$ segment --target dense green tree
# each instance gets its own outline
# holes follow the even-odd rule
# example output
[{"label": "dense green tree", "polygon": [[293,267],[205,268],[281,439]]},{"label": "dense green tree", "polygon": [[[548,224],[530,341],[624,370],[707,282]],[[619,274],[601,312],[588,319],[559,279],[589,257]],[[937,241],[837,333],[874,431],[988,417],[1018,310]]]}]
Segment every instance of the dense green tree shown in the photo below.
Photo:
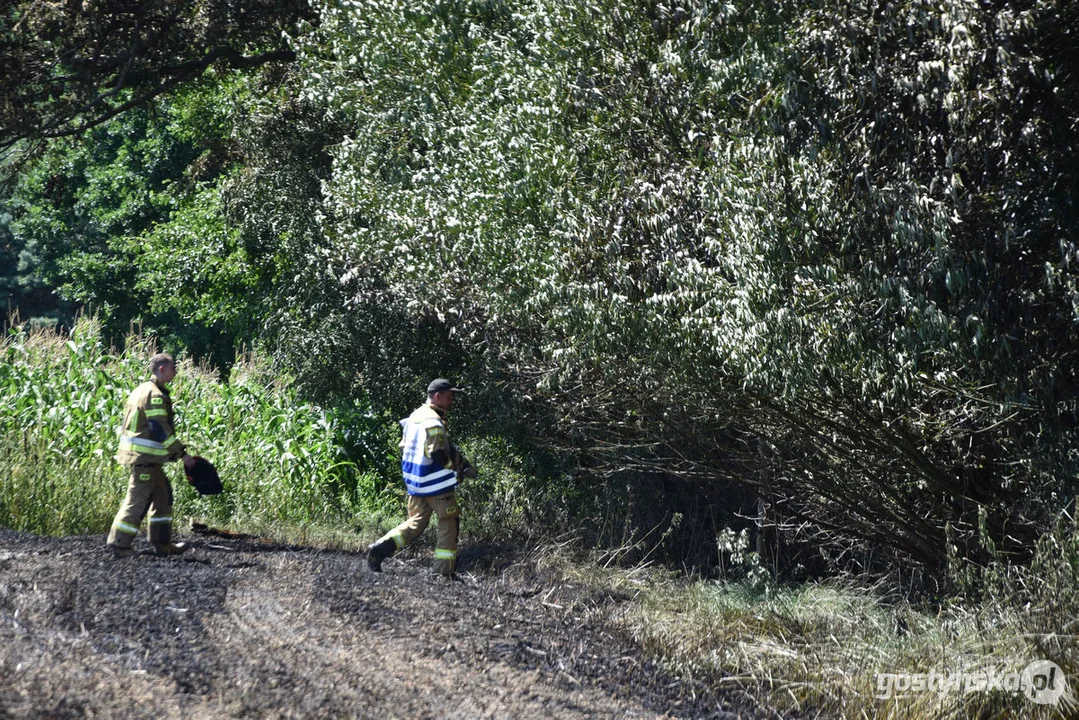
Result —
[{"label": "dense green tree", "polygon": [[[23,1],[6,3],[0,14],[0,177],[6,196],[11,190],[9,182],[28,159],[43,153],[48,139],[76,137],[77,144],[115,143],[116,129],[131,121],[122,119],[112,130],[88,139],[84,133],[134,108],[143,108],[204,75],[209,68],[251,69],[290,63],[294,56],[281,37],[311,12],[304,0],[225,2],[206,0],[131,3],[108,0],[67,3]],[[79,304],[59,298],[45,280],[52,258],[40,256],[34,239],[28,247],[16,232],[3,246],[11,256],[8,302],[25,316],[42,314],[68,321]],[[72,245],[72,267],[86,264],[90,275],[80,284],[98,287],[98,293],[127,293],[120,276],[124,268],[91,262],[82,243]],[[126,301],[119,297],[96,297],[97,302],[113,307]],[[58,192],[55,186],[37,191]],[[3,232],[10,235],[6,219]]]},{"label": "dense green tree", "polygon": [[44,2],[21,0],[6,3],[0,14],[0,151],[21,141],[77,135],[131,108],[138,107],[199,77],[211,66],[247,69],[270,63],[291,61],[293,54],[280,37],[311,12],[305,0],[150,0],[136,3],[114,0],[93,0],[74,2]]},{"label": "dense green tree", "polygon": [[[205,246],[218,247],[224,234],[222,214],[213,207],[213,192],[228,166],[228,91],[213,85],[192,87],[156,109],[139,108],[94,129],[85,137],[58,140],[21,175],[12,197],[12,232],[35,276],[46,279],[68,301],[99,315],[112,339],[121,339],[134,321],[166,338],[174,338],[201,354],[234,350],[234,337],[241,334],[231,307],[218,305],[215,313],[197,312],[182,302],[198,289],[191,266],[204,267],[203,274],[216,273],[217,265],[197,253]],[[178,241],[168,233],[172,222],[178,219],[200,238],[198,248]],[[221,281],[222,294],[231,290],[227,282]],[[246,297],[238,292],[230,306]]]},{"label": "dense green tree", "polygon": [[0,327],[6,327],[8,320],[43,322],[55,322],[68,310],[36,271],[34,260],[21,241],[12,233],[11,224],[13,218],[8,199],[4,198],[0,203],[0,314]]},{"label": "dense green tree", "polygon": [[324,400],[367,394],[381,407],[405,411],[431,372],[456,373],[479,381],[472,404],[543,430],[538,443],[580,458],[579,483],[634,524],[673,522],[675,511],[693,513],[685,546],[715,547],[704,528],[733,521],[756,498],[755,512],[840,551],[862,543],[936,566],[954,554],[1023,556],[1047,519],[1075,495],[1079,294],[1075,165],[1079,91],[1074,10],[1043,0],[1017,4],[906,1],[879,7],[856,2],[772,3],[445,0],[422,7],[396,0],[318,2],[316,16],[289,34],[300,72],[212,73],[150,108],[96,126],[89,143],[60,145],[27,172],[12,207],[15,236],[70,298],[106,305],[119,321],[138,316],[231,342],[258,341],[309,394]]},{"label": "dense green tree", "polygon": [[48,156],[22,177],[14,199],[14,229],[36,269],[66,297],[110,314],[118,312],[127,319],[136,315],[143,300],[134,292],[135,264],[116,248],[117,239],[142,232],[167,212],[169,185],[182,175],[184,165],[195,156],[193,148],[147,136],[151,127],[160,121],[141,110],[95,132],[88,143],[68,140],[51,147]]},{"label": "dense green tree", "polygon": [[724,477],[758,485],[775,512],[842,536],[893,547],[929,565],[944,561],[950,541],[973,553],[986,531],[1002,551],[1021,555],[1039,523],[1073,492],[1076,312],[1074,181],[1075,62],[1068,40],[1074,23],[1051,2],[1022,8],[905,2],[881,10],[854,3],[727,5],[712,3],[441,3],[421,11],[389,0],[378,4],[328,3],[304,51],[311,97],[327,104],[346,131],[327,190],[326,228],[358,298],[377,284],[422,314],[433,314],[515,376],[524,392],[546,391],[565,417],[563,439],[581,444],[601,475],[658,472],[683,476],[705,497],[725,492]]}]

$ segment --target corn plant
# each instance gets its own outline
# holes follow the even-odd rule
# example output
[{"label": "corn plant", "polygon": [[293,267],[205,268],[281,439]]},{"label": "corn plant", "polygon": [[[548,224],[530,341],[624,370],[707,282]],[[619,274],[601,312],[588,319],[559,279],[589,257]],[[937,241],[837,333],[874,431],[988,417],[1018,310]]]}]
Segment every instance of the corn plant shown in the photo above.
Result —
[{"label": "corn plant", "polygon": [[[15,327],[2,343],[0,362],[0,525],[31,532],[56,534],[105,531],[124,491],[127,473],[112,460],[126,394],[148,376],[147,361],[156,349],[153,338],[129,336],[124,352],[107,350],[99,340],[99,324],[93,318],[82,318],[70,336]],[[191,451],[215,462],[227,490],[219,496],[200,497],[184,480],[178,463],[167,466],[176,494],[176,514],[198,516],[217,523],[270,527],[355,524],[366,516],[380,515],[392,497],[383,490],[387,483],[373,471],[364,472],[339,442],[352,415],[341,411],[331,412],[302,401],[284,383],[274,382],[256,358],[238,364],[226,383],[211,371],[182,360],[171,390],[176,407],[179,434]],[[378,438],[371,438],[368,448],[386,447]]]}]

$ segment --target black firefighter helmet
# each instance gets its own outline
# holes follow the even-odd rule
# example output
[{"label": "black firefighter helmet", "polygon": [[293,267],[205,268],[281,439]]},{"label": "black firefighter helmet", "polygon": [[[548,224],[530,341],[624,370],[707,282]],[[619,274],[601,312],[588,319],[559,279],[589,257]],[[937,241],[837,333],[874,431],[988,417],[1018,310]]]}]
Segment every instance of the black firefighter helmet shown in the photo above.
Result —
[{"label": "black firefighter helmet", "polygon": [[194,463],[190,469],[186,469],[187,481],[202,495],[215,495],[222,493],[223,487],[216,468],[207,460],[198,456],[194,456]]}]

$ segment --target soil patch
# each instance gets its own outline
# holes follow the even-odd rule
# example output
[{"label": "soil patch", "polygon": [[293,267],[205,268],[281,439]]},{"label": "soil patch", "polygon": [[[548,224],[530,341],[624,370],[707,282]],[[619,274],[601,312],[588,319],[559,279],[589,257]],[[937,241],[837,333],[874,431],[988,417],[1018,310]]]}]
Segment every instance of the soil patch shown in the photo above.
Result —
[{"label": "soil patch", "polygon": [[700,718],[777,717],[745,695],[724,694],[669,676],[613,631],[609,619],[627,599],[560,582],[529,559],[511,559],[491,549],[465,549],[460,581],[447,581],[428,571],[429,556],[420,552],[387,560],[383,574],[370,573],[361,554],[284,545],[207,530],[181,538],[193,547],[185,555],[163,558],[144,553],[119,561],[105,550],[102,536],[43,538],[0,529],[0,718],[158,717],[163,718]]}]

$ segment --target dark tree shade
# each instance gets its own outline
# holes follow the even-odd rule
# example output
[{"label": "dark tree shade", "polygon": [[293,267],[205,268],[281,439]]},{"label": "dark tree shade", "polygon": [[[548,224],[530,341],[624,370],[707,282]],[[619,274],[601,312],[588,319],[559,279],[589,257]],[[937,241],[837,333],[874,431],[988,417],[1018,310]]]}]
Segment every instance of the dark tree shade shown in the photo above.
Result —
[{"label": "dark tree shade", "polygon": [[197,77],[217,62],[234,69],[250,68],[272,62],[289,62],[295,57],[281,37],[312,12],[304,0],[70,0],[65,2],[13,1],[0,12],[0,150],[18,143],[77,134]]}]

